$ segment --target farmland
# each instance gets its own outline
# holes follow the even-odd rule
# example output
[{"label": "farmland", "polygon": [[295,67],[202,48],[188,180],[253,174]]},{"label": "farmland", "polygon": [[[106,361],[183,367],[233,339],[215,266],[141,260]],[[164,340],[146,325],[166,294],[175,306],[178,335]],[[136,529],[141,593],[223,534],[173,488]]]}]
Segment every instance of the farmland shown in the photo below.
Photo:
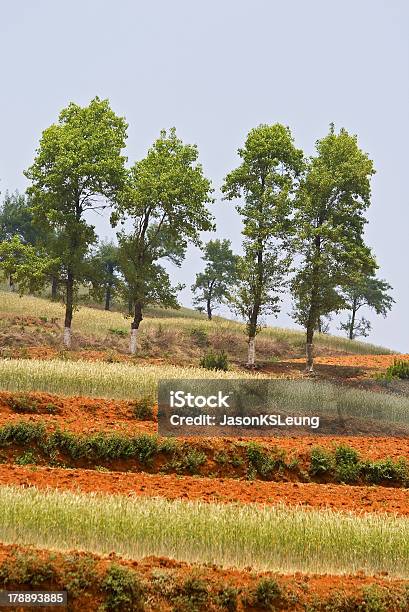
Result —
[{"label": "farmland", "polygon": [[[322,334],[318,340],[317,375],[313,381],[302,373],[302,338],[299,332],[265,328],[260,335],[260,369],[253,373],[242,366],[245,338],[241,324],[221,319],[209,322],[186,310],[165,318],[160,311],[151,311],[141,329],[141,352],[132,358],[127,355],[126,321],[122,314],[83,306],[76,315],[72,351],[63,350],[59,344],[61,307],[47,300],[4,293],[1,307],[0,412],[0,580],[12,575],[15,585],[38,584],[68,589],[71,610],[94,610],[103,603],[111,610],[118,609],[116,582],[122,583],[133,610],[239,610],[264,609],[287,610],[406,610],[408,603],[409,442],[407,437],[315,436],[246,439],[196,438],[163,439],[157,436],[156,390],[158,381],[163,378],[280,379],[288,395],[294,394],[294,381],[303,381],[301,404],[307,396],[320,406],[336,395],[352,410],[378,412],[406,422],[409,409],[406,387],[396,392],[378,377],[397,357],[386,349]],[[199,367],[200,356],[208,350],[226,347],[230,366],[228,372],[215,372]],[[82,570],[83,583],[76,576],[76,565]],[[147,408],[140,401],[149,397]]]}]

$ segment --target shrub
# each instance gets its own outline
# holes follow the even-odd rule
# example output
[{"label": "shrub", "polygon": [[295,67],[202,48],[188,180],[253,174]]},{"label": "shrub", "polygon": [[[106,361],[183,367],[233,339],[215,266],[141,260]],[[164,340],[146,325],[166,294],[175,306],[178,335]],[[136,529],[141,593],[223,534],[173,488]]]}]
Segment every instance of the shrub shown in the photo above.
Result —
[{"label": "shrub", "polygon": [[138,610],[143,610],[144,606],[143,596],[144,590],[137,575],[132,571],[116,564],[112,564],[107,571],[101,586],[107,595],[106,599],[103,605],[103,609],[110,612],[130,612]]},{"label": "shrub", "polygon": [[191,474],[197,474],[201,465],[203,465],[206,461],[206,455],[204,452],[196,450],[197,449],[189,450],[182,460],[182,467],[186,470]]},{"label": "shrub", "polygon": [[334,462],[333,458],[329,452],[324,449],[320,447],[315,447],[311,450],[310,461],[309,474],[313,476],[318,476],[326,474],[332,470],[334,466]]},{"label": "shrub", "polygon": [[228,371],[228,359],[227,354],[223,351],[218,352],[210,352],[203,356],[200,362],[200,367],[210,370],[217,370]]},{"label": "shrub", "polygon": [[378,380],[382,380],[389,381],[396,379],[409,380],[409,361],[395,359],[393,364],[389,366],[384,374],[378,375]]},{"label": "shrub", "polygon": [[345,483],[352,483],[357,481],[360,477],[362,465],[359,460],[359,455],[354,449],[346,445],[339,445],[335,451],[335,473],[338,480]]},{"label": "shrub", "polygon": [[200,328],[191,328],[190,333],[191,337],[195,344],[201,348],[203,348],[207,347],[209,343],[208,336],[207,332],[204,329]]},{"label": "shrub", "polygon": [[207,606],[209,598],[209,593],[206,584],[202,579],[195,577],[189,577],[184,583],[181,589],[181,592],[179,596],[175,598],[173,610],[182,612],[198,612],[202,610]]},{"label": "shrub", "polygon": [[229,586],[222,588],[219,592],[217,596],[217,602],[220,607],[230,612],[234,612],[237,610],[238,602],[238,590],[233,587]]},{"label": "shrub", "polygon": [[266,578],[260,580],[257,586],[254,591],[253,596],[253,605],[266,609],[273,609],[274,602],[278,600],[281,596],[281,590],[279,586],[275,580]]},{"label": "shrub", "polygon": [[42,559],[40,555],[29,553],[23,553],[17,552],[11,557],[6,559],[0,567],[0,584],[6,585],[10,584],[27,585],[31,587],[39,586],[45,583],[53,582],[57,581],[57,577],[56,572],[51,563]]},{"label": "shrub", "polygon": [[15,463],[18,465],[22,465],[22,466],[36,463],[36,458],[33,452],[31,451],[27,451],[21,455],[17,457],[16,456]]},{"label": "shrub", "polygon": [[154,402],[152,398],[148,396],[146,396],[134,401],[132,405],[132,411],[133,415],[136,419],[145,421],[146,420],[153,420],[153,412]]},{"label": "shrub", "polygon": [[273,471],[285,467],[285,463],[283,455],[275,457],[268,453],[257,443],[252,442],[247,445],[247,457],[251,476],[254,472],[264,478],[269,478]]}]

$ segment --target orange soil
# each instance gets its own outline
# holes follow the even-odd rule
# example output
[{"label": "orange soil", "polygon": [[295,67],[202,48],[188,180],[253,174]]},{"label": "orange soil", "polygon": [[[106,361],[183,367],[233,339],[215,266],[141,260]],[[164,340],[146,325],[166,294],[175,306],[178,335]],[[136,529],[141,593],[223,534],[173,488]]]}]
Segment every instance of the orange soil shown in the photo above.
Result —
[{"label": "orange soil", "polygon": [[13,465],[0,465],[0,485],[34,486],[41,489],[52,488],[64,490],[140,496],[145,497],[162,497],[170,499],[202,500],[206,502],[226,503],[230,502],[253,503],[272,505],[279,503],[320,509],[329,508],[334,510],[359,512],[386,512],[409,516],[409,491],[402,489],[390,489],[384,487],[305,483],[292,483],[236,480],[225,478],[212,478],[188,476],[160,475],[143,473],[107,472],[98,472],[94,470],[39,467],[24,467]]},{"label": "orange soil", "polygon": [[[404,355],[398,354],[384,355],[356,355],[324,356],[319,356],[315,357],[314,362],[316,364],[357,367],[379,369],[385,369],[389,366],[394,363],[394,360],[409,360],[409,354]],[[286,361],[296,363],[304,363],[305,359],[303,358],[287,359]]]},{"label": "orange soil", "polygon": [[[29,554],[38,560],[34,564],[41,569],[42,564],[55,571],[58,579],[48,580],[41,588],[48,590],[60,590],[64,582],[64,576],[74,577],[73,572],[80,571],[81,561],[92,560],[94,564],[95,578],[85,592],[70,593],[70,609],[76,612],[94,612],[105,599],[105,595],[101,589],[101,582],[108,568],[114,563],[128,568],[136,572],[149,590],[149,610],[165,612],[175,609],[161,586],[152,579],[159,576],[167,577],[180,587],[192,578],[204,581],[209,593],[215,596],[220,590],[229,586],[237,589],[240,594],[237,611],[267,609],[252,606],[251,597],[260,580],[268,578],[276,582],[285,600],[274,602],[274,608],[277,612],[306,610],[311,603],[321,603],[328,609],[332,598],[339,601],[338,596],[351,598],[348,609],[352,610],[351,604],[361,605],[365,601],[361,590],[370,586],[381,588],[383,593],[401,593],[405,587],[405,581],[389,579],[386,573],[371,577],[365,576],[361,571],[354,575],[345,575],[339,576],[295,573],[286,575],[270,572],[254,572],[250,566],[244,570],[226,569],[216,566],[190,564],[163,557],[147,557],[138,561],[125,559],[113,553],[107,556],[102,556],[77,551],[59,552],[10,544],[0,544],[0,564],[9,563],[12,569],[17,556]],[[20,588],[25,585],[8,585],[8,587]],[[50,611],[58,608],[47,607]],[[14,607],[16,612],[21,609]],[[208,609],[214,609],[211,605]]]}]

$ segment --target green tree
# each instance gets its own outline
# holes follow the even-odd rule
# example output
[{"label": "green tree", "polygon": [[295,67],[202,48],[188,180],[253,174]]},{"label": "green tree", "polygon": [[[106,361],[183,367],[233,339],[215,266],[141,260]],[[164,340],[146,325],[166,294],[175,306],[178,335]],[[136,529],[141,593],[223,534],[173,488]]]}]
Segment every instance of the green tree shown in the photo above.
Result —
[{"label": "green tree", "polygon": [[109,311],[114,297],[121,287],[121,279],[119,275],[120,268],[119,253],[119,248],[111,241],[102,241],[97,248],[92,254],[90,258],[90,281],[93,287],[93,295],[99,300],[104,300],[104,309]]},{"label": "green tree", "polygon": [[0,242],[9,240],[15,236],[18,236],[23,244],[28,244],[35,245],[38,241],[38,230],[34,225],[30,202],[25,195],[16,191],[13,193],[6,192],[0,211]]},{"label": "green tree", "polygon": [[131,220],[133,230],[127,235],[123,230],[118,233],[121,271],[125,279],[126,295],[131,300],[133,307],[133,318],[131,326],[130,353],[135,354],[137,346],[137,331],[143,318],[143,311],[147,304],[159,304],[165,307],[177,307],[176,293],[180,286],[173,287],[161,260],[168,259],[180,266],[189,242],[200,246],[199,231],[213,230],[213,220],[205,204],[212,202],[210,182],[204,177],[201,165],[197,163],[198,153],[196,145],[185,145],[176,135],[175,129],[171,129],[168,135],[164,130],[143,159],[135,163],[129,171],[125,187],[119,195],[117,208],[110,219],[114,226],[120,221]]},{"label": "green tree", "polygon": [[206,263],[204,271],[196,274],[196,280],[191,289],[195,294],[193,302],[197,309],[201,311],[205,309],[209,320],[212,319],[213,310],[227,299],[237,279],[237,269],[238,257],[232,253],[230,240],[217,240],[211,240],[204,246],[204,254],[202,258]]},{"label": "green tree", "polygon": [[385,317],[392,307],[395,301],[387,292],[393,289],[385,280],[379,279],[372,275],[361,275],[363,276],[353,277],[352,280],[346,288],[342,290],[342,295],[344,303],[344,309],[349,311],[348,319],[340,324],[340,329],[346,332],[349,339],[352,340],[360,336],[367,337],[371,329],[371,324],[364,316],[357,320],[357,313],[362,307],[366,307],[375,311],[376,314]]},{"label": "green tree", "polygon": [[357,268],[369,275],[375,270],[376,264],[368,247],[364,244],[363,232],[366,221],[365,212],[370,204],[370,178],[374,173],[373,164],[366,154],[359,149],[356,136],[352,136],[343,128],[337,135],[332,124],[329,134],[316,144],[317,155],[310,159],[307,171],[299,187],[295,203],[293,248],[298,253],[299,263],[292,284],[295,308],[293,314],[294,319],[306,328],[306,367],[308,372],[313,372],[313,340],[320,318],[342,309],[344,303],[341,288],[347,285]]},{"label": "green tree", "polygon": [[240,282],[232,300],[233,308],[245,318],[247,324],[248,344],[248,366],[255,367],[255,338],[259,328],[259,318],[264,315],[269,315],[278,313],[279,296],[290,262],[287,249],[291,225],[289,219],[292,207],[292,196],[296,180],[303,168],[303,152],[294,146],[292,135],[289,129],[279,124],[274,125],[261,125],[249,132],[244,148],[237,150],[242,162],[240,166],[227,175],[222,190],[228,200],[243,197],[244,203],[236,207],[243,218],[244,254],[240,264]]},{"label": "green tree", "polygon": [[72,103],[60,113],[58,122],[52,125],[43,132],[33,165],[25,173],[31,184],[29,190],[35,222],[49,231],[54,229],[59,239],[52,244],[53,254],[61,263],[59,276],[64,287],[65,314],[64,329],[64,344],[69,349],[71,345],[71,328],[73,313],[77,298],[78,285],[87,277],[88,269],[86,258],[90,247],[97,241],[94,226],[88,223],[86,217],[87,213],[105,208],[112,203],[117,191],[123,184],[125,172],[124,166],[125,158],[120,154],[125,144],[127,124],[111,110],[108,100],[100,100],[97,96],[85,108]]},{"label": "green tree", "polygon": [[7,278],[13,278],[18,287],[21,294],[28,291],[32,293],[41,289],[47,278],[58,263],[58,261],[50,259],[44,251],[29,244],[25,244],[18,235],[14,235],[13,237],[0,243],[0,269],[3,275]]}]

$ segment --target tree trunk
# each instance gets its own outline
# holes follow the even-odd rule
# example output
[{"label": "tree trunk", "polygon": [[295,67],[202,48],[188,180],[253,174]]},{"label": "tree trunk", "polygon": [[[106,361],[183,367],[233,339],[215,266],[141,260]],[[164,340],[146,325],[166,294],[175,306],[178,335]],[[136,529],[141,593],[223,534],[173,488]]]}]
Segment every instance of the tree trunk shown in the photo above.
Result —
[{"label": "tree trunk", "polygon": [[248,342],[248,356],[247,365],[250,369],[255,367],[255,336],[250,336]]},{"label": "tree trunk", "polygon": [[51,291],[51,297],[52,301],[57,301],[58,295],[58,281],[57,277],[53,276],[52,278]]},{"label": "tree trunk", "polygon": [[130,352],[132,355],[136,355],[137,345],[137,331],[141,322],[143,318],[142,313],[142,306],[140,302],[135,302],[134,318],[131,325],[130,344]]},{"label": "tree trunk", "polygon": [[73,312],[74,292],[74,276],[70,271],[67,276],[66,287],[66,310],[65,315],[64,330],[63,341],[65,348],[70,349],[71,347],[71,328]]},{"label": "tree trunk", "polygon": [[353,304],[351,318],[349,330],[349,339],[352,340],[354,339],[354,333],[356,314],[356,310],[357,312],[356,305],[356,301],[354,298]]},{"label": "tree trunk", "polygon": [[313,344],[314,330],[314,326],[310,324],[307,328],[306,354],[306,372],[313,373],[314,369],[313,370],[314,348]]},{"label": "tree trunk", "polygon": [[110,310],[111,296],[111,285],[112,284],[108,283],[105,294],[105,310],[108,311]]},{"label": "tree trunk", "polygon": [[206,302],[207,312],[207,314],[208,320],[212,320],[212,316],[211,301],[209,297]]}]

